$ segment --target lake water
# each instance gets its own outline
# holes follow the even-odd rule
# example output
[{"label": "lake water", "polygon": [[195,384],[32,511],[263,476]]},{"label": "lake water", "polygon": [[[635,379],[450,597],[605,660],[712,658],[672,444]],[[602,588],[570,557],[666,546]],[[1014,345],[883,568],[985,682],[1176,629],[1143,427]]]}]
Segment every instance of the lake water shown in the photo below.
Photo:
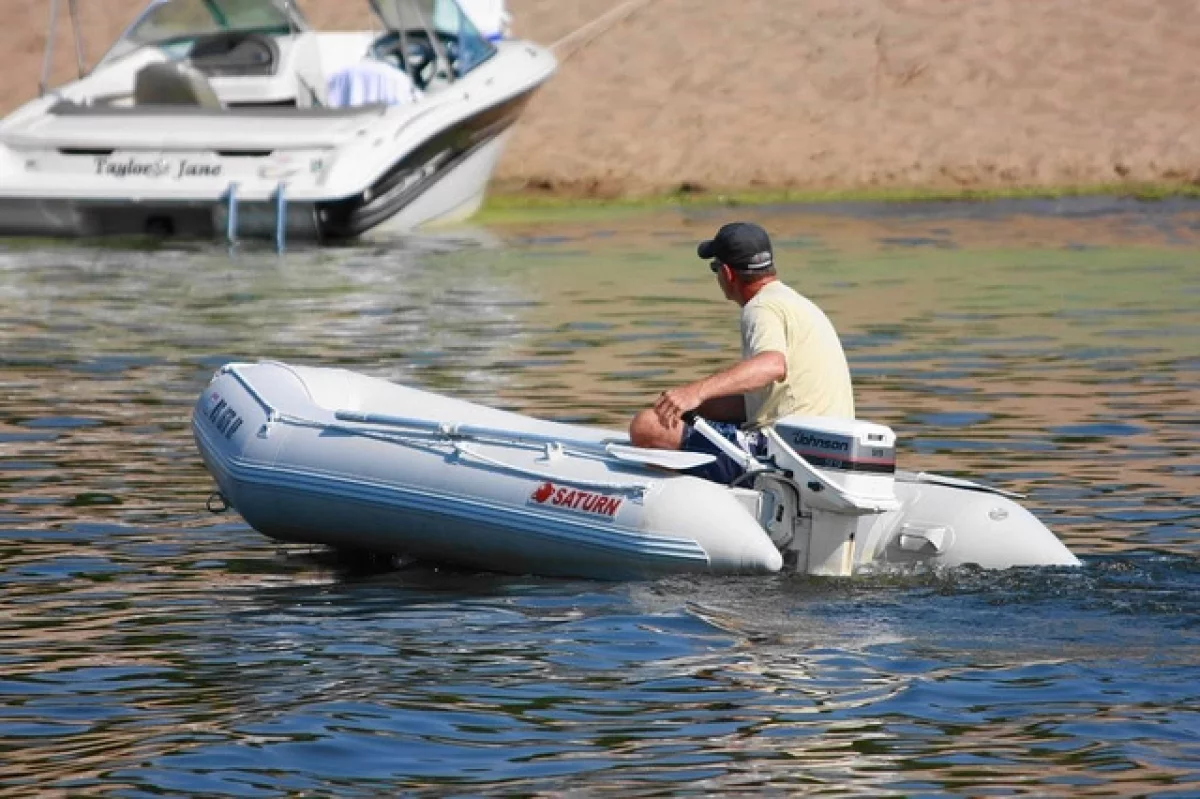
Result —
[{"label": "lake water", "polygon": [[[282,256],[195,246],[129,249],[0,242],[0,789],[2,795],[517,795],[1200,796],[1200,203],[1082,201],[740,209],[568,216]],[[1084,560],[1082,570],[961,571],[859,580],[682,578],[611,584],[340,563],[314,551],[278,548],[232,515],[204,510],[212,486],[190,438],[189,408],[215,369],[228,360],[267,358],[345,367],[540,416],[618,426],[662,389],[737,358],[736,307],[722,301],[694,243],[734,217],[755,218],[773,231],[783,278],[824,306],[842,332],[854,374],[860,415],[896,428],[901,466],[972,477],[1029,494],[1026,503]]]}]

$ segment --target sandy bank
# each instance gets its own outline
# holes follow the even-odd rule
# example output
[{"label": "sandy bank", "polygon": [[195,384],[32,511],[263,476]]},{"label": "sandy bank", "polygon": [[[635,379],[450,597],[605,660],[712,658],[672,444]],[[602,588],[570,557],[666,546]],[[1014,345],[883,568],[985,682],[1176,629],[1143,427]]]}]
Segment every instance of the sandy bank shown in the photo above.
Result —
[{"label": "sandy bank", "polygon": [[[495,183],[497,189],[588,196],[640,195],[687,187],[704,190],[808,190],[882,188],[978,189],[1120,183],[1200,184],[1200,5],[1190,0],[976,0],[952,3],[937,0],[649,0],[640,10],[569,56],[552,82],[537,96],[513,136]],[[49,0],[9,0],[9,19],[0,36],[8,68],[0,85],[0,109],[7,111],[35,92]],[[611,0],[510,0],[518,34],[548,45],[615,5]],[[137,0],[79,0],[92,60],[142,5]],[[318,28],[346,27],[366,19],[365,4],[310,0],[301,4]],[[60,80],[70,76],[75,54],[65,34],[58,39],[55,73]]]}]

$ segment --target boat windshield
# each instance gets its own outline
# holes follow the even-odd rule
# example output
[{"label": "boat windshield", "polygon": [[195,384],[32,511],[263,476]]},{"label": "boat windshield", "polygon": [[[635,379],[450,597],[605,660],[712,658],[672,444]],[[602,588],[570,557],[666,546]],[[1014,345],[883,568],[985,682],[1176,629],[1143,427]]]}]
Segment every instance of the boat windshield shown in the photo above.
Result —
[{"label": "boat windshield", "polygon": [[272,34],[285,34],[298,30],[306,30],[308,26],[298,9],[290,2],[271,0],[153,0],[103,57],[101,63],[118,59],[142,47],[150,45],[166,46],[189,43],[194,37],[228,31],[258,32]]},{"label": "boat windshield", "polygon": [[425,30],[432,31],[449,49],[455,75],[461,77],[492,56],[496,48],[479,31],[468,15],[460,8],[456,0],[370,0],[372,8],[389,32],[420,35]]}]

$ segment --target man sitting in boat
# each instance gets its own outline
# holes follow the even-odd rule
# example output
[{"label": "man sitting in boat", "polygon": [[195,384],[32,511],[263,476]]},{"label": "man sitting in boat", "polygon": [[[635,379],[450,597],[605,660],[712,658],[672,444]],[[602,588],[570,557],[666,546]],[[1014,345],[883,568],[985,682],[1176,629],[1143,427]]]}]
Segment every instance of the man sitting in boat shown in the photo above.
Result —
[{"label": "man sitting in boat", "polygon": [[724,296],[741,307],[740,323],[743,359],[736,365],[662,393],[652,407],[639,411],[630,424],[630,439],[635,446],[708,452],[717,455],[716,462],[688,472],[727,484],[740,476],[744,470],[685,422],[681,416],[690,410],[711,421],[721,434],[751,454],[762,455],[759,430],[791,414],[854,418],[855,412],[850,372],[838,334],[823,310],[778,279],[769,236],[763,228],[753,223],[735,222],[722,226],[714,238],[699,244],[698,256],[709,261]]}]

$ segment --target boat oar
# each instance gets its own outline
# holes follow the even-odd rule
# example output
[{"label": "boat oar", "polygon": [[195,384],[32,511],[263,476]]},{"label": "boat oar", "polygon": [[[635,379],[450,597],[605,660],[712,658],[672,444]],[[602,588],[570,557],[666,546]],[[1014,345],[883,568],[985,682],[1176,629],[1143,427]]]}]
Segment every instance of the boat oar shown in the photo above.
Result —
[{"label": "boat oar", "polygon": [[383,426],[443,435],[448,438],[469,439],[486,442],[514,443],[532,446],[550,445],[607,455],[621,461],[676,470],[685,470],[705,465],[716,459],[712,454],[636,447],[616,441],[589,441],[564,438],[552,435],[515,431],[468,424],[455,424],[426,419],[337,409],[334,416],[340,421]]}]

